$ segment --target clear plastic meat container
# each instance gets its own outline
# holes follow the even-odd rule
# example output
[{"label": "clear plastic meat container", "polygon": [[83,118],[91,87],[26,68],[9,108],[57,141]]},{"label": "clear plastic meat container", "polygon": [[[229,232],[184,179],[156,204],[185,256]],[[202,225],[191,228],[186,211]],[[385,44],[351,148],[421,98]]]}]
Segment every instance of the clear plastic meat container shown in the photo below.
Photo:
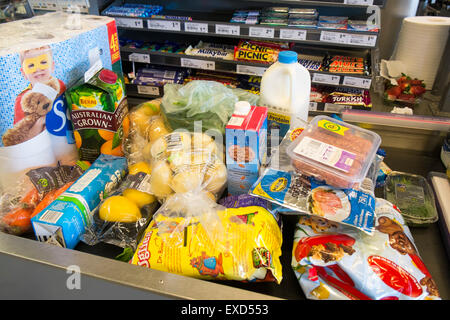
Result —
[{"label": "clear plastic meat container", "polygon": [[360,184],[366,175],[380,145],[381,139],[379,135],[370,131],[335,119],[327,116],[315,116],[307,127],[287,149],[287,154],[291,157],[293,166],[301,173],[323,181],[327,184],[333,186],[340,188],[352,188]]}]

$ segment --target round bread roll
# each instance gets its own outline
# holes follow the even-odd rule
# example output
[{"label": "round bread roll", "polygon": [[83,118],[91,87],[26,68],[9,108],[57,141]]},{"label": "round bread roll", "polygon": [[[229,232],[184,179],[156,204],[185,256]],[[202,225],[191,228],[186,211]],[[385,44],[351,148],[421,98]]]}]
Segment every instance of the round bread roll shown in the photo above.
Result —
[{"label": "round bread roll", "polygon": [[159,198],[164,198],[174,192],[170,186],[172,179],[172,172],[168,164],[163,160],[159,160],[154,163],[152,167],[152,173],[150,177],[150,184],[152,193]]}]

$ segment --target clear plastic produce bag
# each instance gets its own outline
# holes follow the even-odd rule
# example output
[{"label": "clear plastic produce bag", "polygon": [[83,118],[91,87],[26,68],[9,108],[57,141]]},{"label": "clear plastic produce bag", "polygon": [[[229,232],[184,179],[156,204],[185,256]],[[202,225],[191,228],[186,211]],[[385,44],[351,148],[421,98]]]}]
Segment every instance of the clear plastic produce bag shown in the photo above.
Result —
[{"label": "clear plastic produce bag", "polygon": [[101,202],[92,213],[92,217],[93,223],[86,230],[82,237],[82,241],[90,245],[95,245],[101,242],[112,244],[124,248],[128,248],[134,251],[141,236],[151,219],[159,204],[155,196],[150,193],[148,183],[151,173],[151,168],[146,162],[139,162],[129,166],[127,175],[121,183],[118,188],[109,194],[103,194],[103,198]]},{"label": "clear plastic produce bag", "polygon": [[164,87],[164,94],[161,105],[161,111],[165,120],[171,129],[185,129],[189,131],[194,131],[194,122],[201,121],[202,128],[203,132],[210,130],[215,130],[222,134],[225,134],[225,127],[234,110],[235,102],[243,100],[248,101],[251,105],[256,105],[260,97],[241,89],[235,89],[229,88],[222,84],[214,81],[196,80],[183,85],[175,84],[166,84]]},{"label": "clear plastic produce bag", "polygon": [[226,167],[223,161],[223,155],[222,144],[218,143],[211,137],[205,133],[197,132],[173,132],[159,138],[151,144],[149,150],[144,150],[146,159],[151,159],[152,173],[150,180],[150,192],[153,194],[162,202],[168,197],[175,193],[181,193],[196,190],[204,190],[213,199],[219,199],[226,186],[227,178],[227,172]]},{"label": "clear plastic produce bag", "polygon": [[31,218],[37,215],[66,190],[75,180],[81,176],[88,165],[82,162],[78,162],[74,166],[64,165],[51,166],[34,168],[29,170],[16,181],[11,187],[4,190],[0,193],[0,231],[16,235],[22,235],[32,232]]}]

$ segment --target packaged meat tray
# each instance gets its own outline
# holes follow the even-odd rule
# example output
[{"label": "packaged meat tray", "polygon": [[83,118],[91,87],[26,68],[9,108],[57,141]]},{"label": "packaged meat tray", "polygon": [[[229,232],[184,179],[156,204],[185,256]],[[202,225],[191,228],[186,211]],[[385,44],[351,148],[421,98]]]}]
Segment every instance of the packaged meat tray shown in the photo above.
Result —
[{"label": "packaged meat tray", "polygon": [[288,148],[287,152],[291,159],[293,165],[297,171],[307,176],[311,176],[323,181],[329,185],[340,188],[348,188],[357,187],[365,177],[374,158],[377,150],[381,143],[381,139],[379,135],[375,133],[326,116],[317,116],[311,120],[309,125],[296,139]]}]

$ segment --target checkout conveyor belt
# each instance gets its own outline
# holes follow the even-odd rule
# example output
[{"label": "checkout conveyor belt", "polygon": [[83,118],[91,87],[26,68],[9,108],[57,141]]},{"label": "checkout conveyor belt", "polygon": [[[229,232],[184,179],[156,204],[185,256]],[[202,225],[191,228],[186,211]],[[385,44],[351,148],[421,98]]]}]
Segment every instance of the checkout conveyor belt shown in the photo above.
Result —
[{"label": "checkout conveyor belt", "polygon": [[[283,268],[283,279],[280,285],[273,283],[246,283],[231,281],[215,282],[195,279],[144,268],[113,260],[115,256],[121,253],[123,249],[107,244],[99,244],[93,247],[80,243],[73,251],[27,239],[0,233],[0,299],[160,299],[218,299],[223,300],[306,299],[290,266],[294,232],[297,216],[283,215],[283,243],[281,260]],[[426,228],[410,228],[418,250],[437,285],[442,299],[450,300],[450,272],[449,261],[443,239],[439,226],[439,221]],[[387,154],[385,161],[391,169],[427,176],[429,172],[444,172],[444,166],[438,156],[432,157],[400,149],[385,148]],[[81,274],[81,290],[67,290],[68,270],[72,266],[79,266]],[[377,190],[377,196],[382,198],[382,190]]]}]

